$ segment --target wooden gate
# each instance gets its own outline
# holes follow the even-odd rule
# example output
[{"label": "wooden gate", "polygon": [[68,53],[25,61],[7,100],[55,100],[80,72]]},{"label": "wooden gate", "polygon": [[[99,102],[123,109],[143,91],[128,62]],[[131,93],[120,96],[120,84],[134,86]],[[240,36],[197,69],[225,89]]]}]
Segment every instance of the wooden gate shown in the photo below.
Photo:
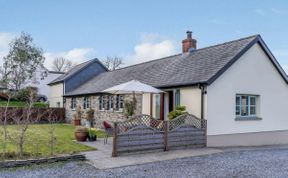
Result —
[{"label": "wooden gate", "polygon": [[190,114],[186,114],[176,118],[171,121],[167,121],[157,120],[152,118],[148,115],[140,115],[136,116],[129,120],[122,122],[114,122],[113,147],[112,156],[114,157],[122,153],[137,152],[141,151],[162,150],[167,151],[170,149],[188,147],[188,146],[197,147],[202,147],[206,146],[206,120],[200,119]]},{"label": "wooden gate", "polygon": [[202,147],[206,146],[206,120],[200,119],[194,116],[195,115],[186,114],[178,117],[169,122],[168,140],[168,144],[167,146],[169,149],[185,147]]}]

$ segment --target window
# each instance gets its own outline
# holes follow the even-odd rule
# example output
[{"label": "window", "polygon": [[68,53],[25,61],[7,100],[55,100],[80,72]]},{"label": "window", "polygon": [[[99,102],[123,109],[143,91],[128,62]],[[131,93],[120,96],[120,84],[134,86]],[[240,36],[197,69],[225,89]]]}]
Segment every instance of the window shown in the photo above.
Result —
[{"label": "window", "polygon": [[89,96],[85,96],[84,98],[83,105],[83,109],[91,108],[90,107],[90,101],[91,101]]},{"label": "window", "polygon": [[179,106],[180,104],[180,89],[177,89],[175,92],[175,107]]},{"label": "window", "polygon": [[76,107],[76,98],[74,97],[72,98],[71,99],[71,109],[75,109]]},{"label": "window", "polygon": [[236,95],[236,116],[240,117],[251,116],[256,116],[256,96],[250,95]]},{"label": "window", "polygon": [[99,110],[104,110],[105,108],[104,109],[105,103],[105,96],[101,95],[99,97]]},{"label": "window", "polygon": [[113,101],[113,95],[111,95],[107,96],[107,98],[108,100],[106,104],[106,109],[109,110],[113,110],[114,105],[112,104],[114,104]]},{"label": "window", "polygon": [[117,95],[116,98],[116,107],[115,105],[116,109],[116,110],[121,111],[123,110],[124,103],[123,105],[124,101],[124,96],[122,95]]},{"label": "window", "polygon": [[152,108],[153,113],[152,114],[153,118],[160,119],[160,98],[161,98],[160,94],[153,94],[153,100],[152,98],[153,104],[152,102],[153,106],[153,110]]}]

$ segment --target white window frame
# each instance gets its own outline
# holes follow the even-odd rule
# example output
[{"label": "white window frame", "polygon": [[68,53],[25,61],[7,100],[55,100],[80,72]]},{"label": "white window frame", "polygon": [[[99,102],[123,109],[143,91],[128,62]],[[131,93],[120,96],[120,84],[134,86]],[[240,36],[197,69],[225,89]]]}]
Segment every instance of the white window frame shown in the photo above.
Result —
[{"label": "white window frame", "polygon": [[105,95],[100,95],[99,98],[99,109],[100,111],[104,111],[105,109],[105,97],[104,99]]},{"label": "white window frame", "polygon": [[83,109],[89,109],[91,105],[91,103],[89,102],[91,102],[90,97],[91,96],[84,96],[83,101]]},{"label": "white window frame", "polygon": [[76,97],[72,97],[71,100],[71,108],[72,110],[76,108],[77,106],[77,102]]},{"label": "white window frame", "polygon": [[107,98],[108,99],[107,104],[107,110],[111,110],[109,111],[113,110],[114,105],[113,101],[114,103],[114,96],[112,95],[108,95]]},{"label": "white window frame", "polygon": [[[255,95],[249,95],[241,94],[237,94],[235,100],[235,112],[236,117],[256,117],[257,115],[257,96]],[[247,97],[248,102],[247,105],[245,105],[247,108],[247,113],[249,114],[245,115],[242,115],[242,108],[244,105],[242,103],[242,97]],[[251,114],[251,109],[250,111],[251,106],[255,108],[255,113],[253,114]],[[254,98],[255,102],[254,105],[251,105],[251,98]],[[236,113],[237,111],[236,107],[239,107],[239,114]],[[237,104],[237,98],[239,98],[240,99],[239,104]]]},{"label": "white window frame", "polygon": [[116,101],[115,105],[116,107],[114,108],[117,108],[117,111],[123,111],[124,107],[124,95],[116,95]]}]

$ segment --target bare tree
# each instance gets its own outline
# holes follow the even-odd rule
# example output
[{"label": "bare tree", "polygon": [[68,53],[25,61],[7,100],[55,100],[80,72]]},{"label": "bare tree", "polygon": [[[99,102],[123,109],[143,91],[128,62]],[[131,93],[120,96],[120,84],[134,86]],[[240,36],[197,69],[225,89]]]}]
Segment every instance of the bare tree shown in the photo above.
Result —
[{"label": "bare tree", "polygon": [[21,110],[17,108],[11,108],[10,111],[10,118],[11,122],[15,123],[17,127],[17,129],[12,132],[7,134],[8,139],[13,143],[17,145],[18,151],[18,155],[20,158],[24,156],[24,146],[26,139],[26,133],[30,125],[39,121],[45,113],[41,112],[37,109],[33,108],[33,104],[34,104],[36,100],[34,90],[30,90],[29,97],[29,101],[27,102],[27,106]]},{"label": "bare tree", "polygon": [[70,70],[71,68],[75,66],[72,61],[63,57],[58,57],[54,59],[52,65],[52,69],[55,71],[66,72]]},{"label": "bare tree", "polygon": [[48,132],[49,134],[49,140],[48,144],[49,142],[50,152],[50,156],[53,156],[54,155],[54,151],[57,139],[56,140],[55,131],[55,124],[57,120],[57,116],[55,112],[56,111],[55,110],[51,109],[51,108],[47,110],[48,116],[47,118],[50,125]]},{"label": "bare tree", "polygon": [[15,96],[15,92],[13,91],[9,91],[11,92],[7,92],[6,95],[8,96],[6,105],[4,110],[1,110],[0,115],[0,125],[2,126],[3,142],[3,155],[4,157],[7,151],[8,134],[8,130],[7,127],[9,118],[11,118],[13,114],[13,112],[9,111],[9,106],[11,98]]},{"label": "bare tree", "polygon": [[123,63],[123,59],[122,57],[118,57],[114,56],[114,57],[107,56],[106,59],[102,60],[101,61],[105,67],[111,71],[118,69],[125,63]]}]

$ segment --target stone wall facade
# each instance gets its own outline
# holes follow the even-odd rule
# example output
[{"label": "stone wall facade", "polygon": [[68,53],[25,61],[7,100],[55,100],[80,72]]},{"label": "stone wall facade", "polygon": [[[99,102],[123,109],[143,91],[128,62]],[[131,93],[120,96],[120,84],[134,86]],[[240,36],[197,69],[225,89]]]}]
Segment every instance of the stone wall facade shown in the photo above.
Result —
[{"label": "stone wall facade", "polygon": [[[125,107],[123,103],[124,109],[120,111],[115,110],[116,100],[116,95],[113,95],[114,99],[113,97],[114,106],[113,110],[99,110],[99,99],[100,95],[90,95],[90,107],[95,110],[94,115],[95,121],[94,123],[95,127],[100,128],[104,127],[103,126],[103,121],[106,121],[112,124],[113,122],[118,121],[123,121],[127,119],[125,116],[124,111],[125,113]],[[72,122],[73,118],[74,113],[75,115],[76,109],[80,105],[82,111],[83,111],[82,117],[83,121],[86,117],[86,113],[89,109],[90,108],[84,109],[83,110],[84,96],[77,96],[76,99],[76,108],[72,109],[71,108],[71,103],[72,97],[66,97],[64,106],[66,111],[66,121],[68,122]],[[134,111],[134,115],[137,115],[142,114],[142,94],[136,94],[135,97],[137,102],[136,103],[136,108]],[[133,95],[131,94],[125,94],[127,95],[123,95],[124,104],[126,101],[132,101],[133,99]]]}]

